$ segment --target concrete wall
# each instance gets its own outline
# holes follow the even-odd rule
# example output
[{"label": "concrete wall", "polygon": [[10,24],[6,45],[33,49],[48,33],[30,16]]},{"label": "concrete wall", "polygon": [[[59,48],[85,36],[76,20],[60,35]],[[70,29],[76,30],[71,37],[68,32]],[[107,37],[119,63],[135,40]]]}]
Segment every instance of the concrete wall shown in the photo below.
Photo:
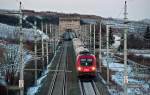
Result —
[{"label": "concrete wall", "polygon": [[59,20],[59,24],[60,32],[63,32],[67,29],[73,29],[71,30],[76,31],[80,29],[80,17],[75,17],[67,16],[65,17],[60,17]]}]

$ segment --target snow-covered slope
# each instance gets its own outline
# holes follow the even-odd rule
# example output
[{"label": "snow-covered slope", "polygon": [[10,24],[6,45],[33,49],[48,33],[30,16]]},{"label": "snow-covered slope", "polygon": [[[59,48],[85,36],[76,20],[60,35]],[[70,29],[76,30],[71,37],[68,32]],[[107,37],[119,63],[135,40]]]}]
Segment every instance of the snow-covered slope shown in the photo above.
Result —
[{"label": "snow-covered slope", "polygon": [[150,19],[143,19],[142,22],[144,22],[148,24],[150,24]]},{"label": "snow-covered slope", "polygon": [[115,39],[115,41],[113,45],[112,44],[113,48],[117,49],[120,45],[122,43],[120,41],[121,39],[122,38],[116,35],[114,35]]},{"label": "snow-covered slope", "polygon": [[[4,45],[0,44],[0,48],[1,47],[6,49],[5,57],[4,60],[6,60],[4,64],[0,64],[0,83],[3,84],[5,82],[5,86],[7,83],[6,84],[5,79],[6,70],[7,70],[11,71],[9,72],[14,71],[15,75],[17,75],[20,69],[19,60],[20,55],[19,54],[19,45],[15,44],[8,44]],[[24,49],[23,53],[24,67],[25,67],[27,63],[30,63],[28,62],[34,58],[32,56],[27,49]],[[15,68],[17,69],[12,69]]]},{"label": "snow-covered slope", "polygon": [[[18,39],[20,34],[19,31],[19,27],[11,26],[4,24],[0,23],[0,36],[1,38],[12,39]],[[41,37],[46,40],[47,40],[50,38],[41,31],[39,30],[36,31],[33,29],[25,29],[24,27],[22,31],[23,33],[24,40],[33,41],[34,39],[34,37],[35,31],[36,33],[38,37],[37,39],[40,40],[41,38]]]}]

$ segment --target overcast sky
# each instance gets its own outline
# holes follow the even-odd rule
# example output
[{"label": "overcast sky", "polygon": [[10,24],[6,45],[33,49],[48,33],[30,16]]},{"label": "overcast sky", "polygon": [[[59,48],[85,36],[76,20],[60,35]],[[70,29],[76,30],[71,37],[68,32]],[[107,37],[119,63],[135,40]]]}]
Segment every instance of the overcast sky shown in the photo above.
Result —
[{"label": "overcast sky", "polygon": [[[21,0],[25,9],[30,9],[38,11],[50,11],[70,13],[74,13],[89,14],[98,15],[104,17],[122,18],[123,18],[123,12],[124,2],[125,0],[25,0]],[[150,19],[150,0],[126,0],[127,2],[128,6],[128,18],[131,20],[139,20],[143,19],[148,18]],[[0,0],[0,9],[18,9],[18,1],[20,0]]]}]

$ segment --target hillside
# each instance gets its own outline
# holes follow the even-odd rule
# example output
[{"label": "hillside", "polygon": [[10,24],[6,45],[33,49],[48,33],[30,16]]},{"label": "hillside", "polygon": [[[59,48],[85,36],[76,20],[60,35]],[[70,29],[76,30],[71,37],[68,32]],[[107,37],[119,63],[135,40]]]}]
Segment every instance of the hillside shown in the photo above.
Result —
[{"label": "hillside", "polygon": [[[33,10],[23,10],[24,15],[23,13],[24,18],[23,23],[23,27],[27,28],[31,28],[32,26],[26,23],[28,22],[24,21],[26,20],[32,23],[33,23],[35,19],[36,20],[38,21],[38,25],[40,28],[40,24],[41,20],[44,22],[51,22],[53,24],[57,24],[58,26],[59,22],[59,17],[72,16],[77,16],[81,18],[81,20],[84,19],[92,19],[97,20],[102,18],[100,16],[92,15],[79,14],[75,13],[71,14],[64,13],[54,12],[46,11],[36,12]],[[19,22],[19,15],[18,17],[15,13],[14,15],[12,14],[2,14],[5,13],[11,13],[15,11],[4,10],[0,10],[0,23],[2,23],[10,25],[17,26]]]}]

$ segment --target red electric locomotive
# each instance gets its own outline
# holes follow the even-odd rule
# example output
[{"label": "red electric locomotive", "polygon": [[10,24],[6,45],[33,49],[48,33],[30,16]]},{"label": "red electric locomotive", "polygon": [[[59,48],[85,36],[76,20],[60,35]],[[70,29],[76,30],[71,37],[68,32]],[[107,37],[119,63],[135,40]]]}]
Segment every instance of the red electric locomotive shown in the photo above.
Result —
[{"label": "red electric locomotive", "polygon": [[76,57],[76,64],[75,62],[76,66],[76,70],[78,74],[78,76],[85,76],[83,75],[88,76],[86,75],[96,76],[96,59],[95,55],[91,54],[89,51],[82,42],[79,38],[74,38],[73,41],[73,47],[75,51]]},{"label": "red electric locomotive", "polygon": [[96,74],[96,59],[94,55],[87,52],[82,53],[84,52],[80,53],[79,53],[76,58],[76,69],[79,77],[80,76],[87,75],[94,76],[95,78]]}]

